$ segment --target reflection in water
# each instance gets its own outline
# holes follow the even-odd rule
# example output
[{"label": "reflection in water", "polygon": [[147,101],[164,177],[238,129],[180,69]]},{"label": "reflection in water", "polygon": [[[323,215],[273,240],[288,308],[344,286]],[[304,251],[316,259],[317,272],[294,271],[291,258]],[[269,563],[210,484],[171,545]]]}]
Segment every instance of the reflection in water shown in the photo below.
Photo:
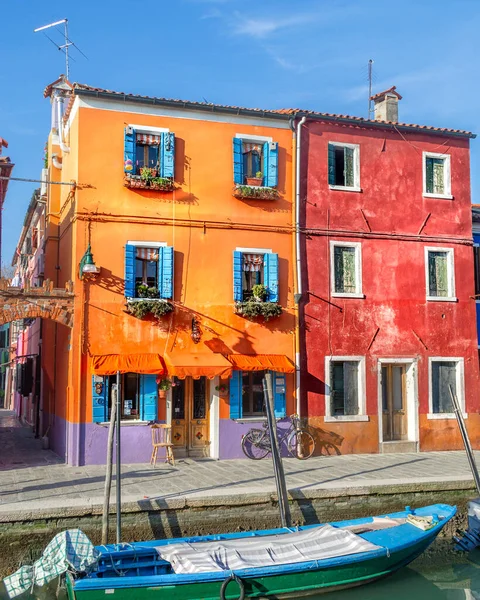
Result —
[{"label": "reflection in water", "polygon": [[438,540],[434,546],[433,551],[426,554],[392,576],[372,584],[319,596],[319,600],[449,600],[480,600],[480,551],[475,551],[468,556],[463,553],[451,552],[452,544],[444,540]]}]

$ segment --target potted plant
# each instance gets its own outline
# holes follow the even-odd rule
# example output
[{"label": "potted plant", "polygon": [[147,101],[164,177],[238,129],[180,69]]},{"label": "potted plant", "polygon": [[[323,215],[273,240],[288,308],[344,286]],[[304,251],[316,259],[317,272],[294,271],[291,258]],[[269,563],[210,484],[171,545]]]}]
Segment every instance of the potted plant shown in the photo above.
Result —
[{"label": "potted plant", "polygon": [[150,287],[146,284],[142,283],[143,284],[137,284],[136,286],[137,298],[159,298],[159,290],[154,287]]},{"label": "potted plant", "polygon": [[228,384],[224,383],[221,383],[215,387],[215,390],[218,391],[220,396],[224,396],[228,394]]},{"label": "potted plant", "polygon": [[168,378],[163,378],[161,379],[157,379],[158,387],[158,394],[160,399],[165,399],[166,397],[167,391],[172,387],[172,383],[170,379]]},{"label": "potted plant", "polygon": [[259,172],[256,172],[255,177],[246,177],[246,179],[247,185],[252,186],[261,186],[263,181],[263,174],[261,171],[257,171]]},{"label": "potted plant", "polygon": [[256,284],[252,287],[252,291],[253,297],[257,302],[264,302],[266,301],[268,296],[268,292],[267,287],[263,284]]},{"label": "potted plant", "polygon": [[140,176],[143,181],[148,185],[149,185],[154,177],[156,177],[157,173],[156,169],[147,167],[142,167],[140,170]]}]

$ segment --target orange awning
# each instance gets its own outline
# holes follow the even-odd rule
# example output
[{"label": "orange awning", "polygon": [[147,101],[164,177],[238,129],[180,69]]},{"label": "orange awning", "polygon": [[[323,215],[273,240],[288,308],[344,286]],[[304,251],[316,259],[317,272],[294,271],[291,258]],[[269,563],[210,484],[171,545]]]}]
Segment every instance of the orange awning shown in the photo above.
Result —
[{"label": "orange awning", "polygon": [[188,376],[198,379],[202,376],[212,379],[217,376],[224,378],[230,377],[232,372],[232,365],[223,355],[219,354],[205,352],[203,353],[195,354],[179,351],[166,352],[164,356],[166,363],[169,376],[174,376],[183,379]]},{"label": "orange awning", "polygon": [[226,356],[235,369],[245,371],[254,371],[269,370],[284,373],[295,373],[295,367],[292,361],[284,355],[266,355],[262,354],[252,355],[233,354]]},{"label": "orange awning", "polygon": [[160,354],[152,354],[147,353],[143,354],[124,354],[94,355],[92,358],[92,370],[95,375],[115,375],[118,371],[123,374],[128,372],[144,374],[164,374],[166,371],[164,360]]}]

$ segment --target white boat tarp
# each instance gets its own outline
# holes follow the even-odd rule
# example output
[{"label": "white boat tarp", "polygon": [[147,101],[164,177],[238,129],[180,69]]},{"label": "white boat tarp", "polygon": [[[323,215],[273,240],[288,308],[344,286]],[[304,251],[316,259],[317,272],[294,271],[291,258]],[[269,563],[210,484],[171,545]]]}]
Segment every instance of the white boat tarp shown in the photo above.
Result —
[{"label": "white boat tarp", "polygon": [[77,529],[63,531],[55,536],[45,549],[40,559],[30,566],[23,566],[12,575],[3,580],[9,597],[12,598],[31,590],[35,586],[43,586],[68,570],[76,572],[85,572],[96,563],[98,554],[93,545],[85,534]]},{"label": "white boat tarp", "polygon": [[160,557],[171,564],[174,572],[178,574],[236,570],[298,563],[314,560],[320,560],[376,550],[380,547],[349,531],[326,524],[312,529],[281,534],[205,542],[185,542],[155,547]]}]

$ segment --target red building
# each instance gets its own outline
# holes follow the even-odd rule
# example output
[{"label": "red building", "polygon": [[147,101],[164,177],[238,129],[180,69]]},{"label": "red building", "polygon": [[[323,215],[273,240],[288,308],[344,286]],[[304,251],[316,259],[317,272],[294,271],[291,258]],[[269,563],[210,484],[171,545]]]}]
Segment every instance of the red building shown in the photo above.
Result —
[{"label": "red building", "polygon": [[302,404],[311,424],[320,428],[325,451],[347,453],[449,450],[461,448],[461,441],[452,407],[450,388],[458,395],[475,448],[480,447],[479,382],[475,313],[469,161],[469,132],[398,123],[398,103],[401,97],[393,88],[375,96],[375,121],[310,112],[301,129],[301,187],[302,209],[300,215],[303,281],[302,314],[304,326],[302,378]]}]

